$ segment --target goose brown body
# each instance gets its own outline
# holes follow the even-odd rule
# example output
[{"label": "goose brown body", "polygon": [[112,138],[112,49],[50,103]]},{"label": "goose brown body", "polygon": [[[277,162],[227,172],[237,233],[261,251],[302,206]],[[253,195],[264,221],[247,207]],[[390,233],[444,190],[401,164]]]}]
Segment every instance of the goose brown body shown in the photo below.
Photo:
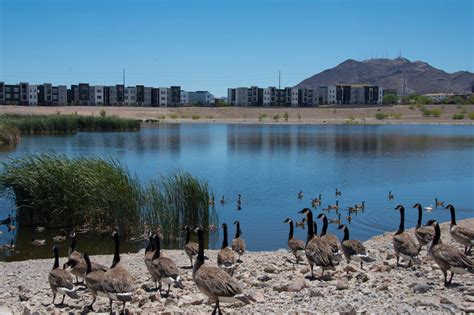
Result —
[{"label": "goose brown body", "polygon": [[417,258],[422,246],[417,245],[416,242],[412,236],[404,231],[404,206],[399,205],[394,209],[400,211],[400,225],[398,230],[393,237],[393,244],[395,253],[397,260],[397,266],[399,263],[400,256],[406,259],[409,261],[408,266],[411,266],[411,262],[419,262]]},{"label": "goose brown body", "polygon": [[236,233],[234,238],[232,241],[232,250],[238,254],[238,256],[237,260],[240,260],[240,256],[242,256],[245,252],[246,247],[245,242],[241,237],[240,222],[235,220],[234,225],[236,225]]},{"label": "goose brown body", "polygon": [[458,226],[456,222],[455,209],[453,205],[449,205],[445,208],[450,210],[451,218],[450,234],[453,239],[457,242],[461,244],[465,247],[464,254],[469,254],[474,244],[474,230],[466,228],[467,227]]},{"label": "goose brown body", "polygon": [[64,302],[65,295],[75,299],[79,298],[76,292],[73,282],[73,278],[70,273],[63,269],[59,268],[59,251],[57,246],[54,246],[53,249],[55,259],[53,267],[48,276],[48,280],[53,294],[53,305],[55,300],[57,293],[63,294],[63,298],[61,304]]},{"label": "goose brown body", "polygon": [[217,265],[231,275],[232,275],[235,267],[236,261],[233,250],[232,249],[228,247],[228,243],[227,226],[224,222],[222,225],[224,235],[221,249],[218,253],[217,258]]}]

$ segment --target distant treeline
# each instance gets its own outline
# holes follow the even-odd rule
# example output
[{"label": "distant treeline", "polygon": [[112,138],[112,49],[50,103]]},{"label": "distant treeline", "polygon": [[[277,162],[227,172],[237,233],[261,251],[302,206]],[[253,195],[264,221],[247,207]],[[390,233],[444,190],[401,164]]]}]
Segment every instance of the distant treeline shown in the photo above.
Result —
[{"label": "distant treeline", "polygon": [[161,176],[143,187],[139,182],[138,178],[113,159],[91,158],[82,157],[74,158],[53,154],[27,155],[9,160],[3,163],[0,175],[0,192],[15,201],[19,224],[27,226],[43,226],[51,228],[81,229],[86,228],[91,230],[108,232],[115,228],[128,235],[137,235],[147,231],[159,230],[169,239],[178,236],[183,224],[198,224],[208,228],[210,223],[217,223],[217,215],[215,209],[209,207],[209,198],[211,194],[207,184],[188,173],[180,171],[168,176]]}]

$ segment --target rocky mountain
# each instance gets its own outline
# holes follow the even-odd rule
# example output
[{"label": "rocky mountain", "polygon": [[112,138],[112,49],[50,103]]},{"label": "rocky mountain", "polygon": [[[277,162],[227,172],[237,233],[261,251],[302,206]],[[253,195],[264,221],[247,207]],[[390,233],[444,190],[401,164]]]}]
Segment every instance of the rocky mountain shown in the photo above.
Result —
[{"label": "rocky mountain", "polygon": [[299,88],[311,88],[328,85],[351,83],[361,83],[378,85],[386,89],[397,89],[399,95],[402,95],[404,90],[406,94],[414,93],[423,94],[435,92],[469,93],[474,85],[474,73],[466,71],[461,71],[453,73],[448,73],[444,71],[433,67],[426,62],[418,61],[413,62],[405,58],[397,58],[395,59],[372,59],[363,61],[359,61],[348,59],[335,67],[321,72],[300,82],[296,87]]}]

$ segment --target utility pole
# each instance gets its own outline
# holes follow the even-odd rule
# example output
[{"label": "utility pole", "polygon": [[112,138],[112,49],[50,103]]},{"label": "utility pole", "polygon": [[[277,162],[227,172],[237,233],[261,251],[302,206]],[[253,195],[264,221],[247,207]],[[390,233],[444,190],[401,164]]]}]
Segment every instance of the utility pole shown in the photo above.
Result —
[{"label": "utility pole", "polygon": [[123,67],[123,84],[125,88],[125,70]]}]

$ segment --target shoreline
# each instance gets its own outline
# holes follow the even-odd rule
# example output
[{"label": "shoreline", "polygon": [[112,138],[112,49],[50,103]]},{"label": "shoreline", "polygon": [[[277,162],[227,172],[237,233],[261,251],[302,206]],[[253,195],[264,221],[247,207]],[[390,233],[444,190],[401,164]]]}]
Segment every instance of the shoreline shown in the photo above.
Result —
[{"label": "shoreline", "polygon": [[[397,267],[392,242],[393,231],[371,238],[364,243],[375,262],[364,264],[364,270],[360,270],[358,262],[351,262],[348,266],[345,261],[321,280],[310,281],[304,277],[310,271],[305,259],[303,264],[295,265],[287,260],[294,257],[285,250],[253,252],[246,252],[242,257],[243,263],[239,265],[234,275],[246,294],[253,296],[256,301],[250,305],[224,304],[221,309],[226,313],[247,313],[251,312],[284,314],[294,312],[298,313],[321,312],[421,313],[474,312],[474,274],[454,275],[453,286],[444,288],[442,273],[434,262],[428,257],[425,249],[419,254],[423,264],[407,268]],[[66,306],[59,308],[51,306],[52,295],[48,281],[48,275],[53,263],[53,258],[12,262],[0,262],[0,272],[6,276],[0,284],[0,313],[29,314],[34,312],[45,313],[79,313],[92,298],[88,291],[80,291],[80,299],[72,300],[66,297],[65,302]],[[160,312],[181,313],[210,313],[212,308],[205,296],[201,294],[193,282],[191,269],[180,269],[185,289],[172,288],[168,298],[161,297],[155,292],[146,292],[154,286],[143,262],[143,250],[137,253],[121,254],[122,263],[129,271],[134,279],[135,290],[133,300],[126,308],[132,313],[156,313]],[[178,267],[189,266],[189,260],[182,250],[163,250],[164,254],[174,259]],[[443,242],[461,249],[460,245],[453,242],[449,234],[449,221],[441,225]],[[98,297],[95,307],[96,312],[108,312],[108,300]],[[110,265],[112,255],[91,256],[92,261]],[[209,259],[206,264],[214,265],[218,250],[205,250]],[[474,227],[474,218],[458,221],[459,225]],[[67,244],[62,245],[60,251],[60,264],[64,263]],[[315,276],[320,275],[320,268],[315,268]],[[409,229],[407,232],[413,235],[414,229]],[[118,309],[118,305],[114,303],[114,310]]]},{"label": "shoreline", "polygon": [[[424,117],[418,108],[405,105],[397,105],[393,106],[381,106],[347,107],[342,106],[311,108],[283,108],[277,107],[273,108],[241,107],[107,107],[85,106],[41,107],[15,106],[0,106],[0,114],[24,114],[39,115],[74,114],[99,116],[102,109],[109,115],[161,123],[195,123],[226,124],[299,125],[413,125],[417,124],[424,125],[474,125],[474,120],[470,119],[469,114],[474,112],[474,105],[463,105],[459,107],[455,105],[427,105],[427,108],[440,108],[443,112],[440,117]],[[463,120],[453,120],[452,116],[461,112],[465,112]],[[389,115],[387,119],[375,119],[377,112]],[[288,113],[288,119],[283,118]]]}]

